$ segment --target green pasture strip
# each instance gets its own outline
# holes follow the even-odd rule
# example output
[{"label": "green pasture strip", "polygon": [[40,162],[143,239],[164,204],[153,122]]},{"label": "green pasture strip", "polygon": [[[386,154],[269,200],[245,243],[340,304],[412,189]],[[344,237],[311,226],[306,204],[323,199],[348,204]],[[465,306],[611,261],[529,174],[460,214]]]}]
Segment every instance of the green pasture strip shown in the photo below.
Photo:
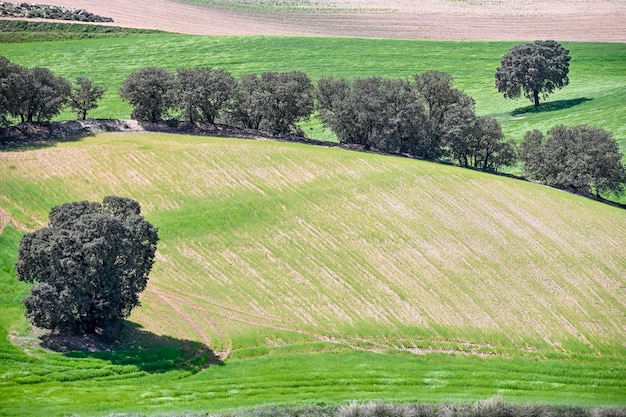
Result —
[{"label": "green pasture strip", "polygon": [[54,41],[60,41],[72,39],[88,39],[108,37],[120,37],[139,34],[157,33],[158,31],[128,28],[123,28],[115,26],[87,24],[47,22],[37,22],[17,20],[6,20],[0,19],[0,43],[20,43]]},{"label": "green pasture strip", "polygon": [[0,235],[0,308],[2,312],[0,316],[0,349],[11,348],[7,345],[8,335],[10,331],[20,331],[24,329],[25,325],[25,321],[22,316],[24,311],[20,303],[28,293],[29,285],[17,281],[15,277],[15,264],[17,260],[17,244],[21,237],[22,233],[9,226],[4,229]]},{"label": "green pasture strip", "polygon": [[[559,123],[572,124],[588,123],[613,132],[622,149],[626,148],[625,114],[626,102],[626,44],[614,43],[564,43],[571,53],[570,85],[552,94],[539,113],[532,111],[530,100],[505,100],[495,87],[494,74],[503,54],[518,43],[509,42],[426,41],[340,38],[260,36],[195,36],[161,33],[125,35],[121,38],[104,38],[50,42],[0,43],[0,54],[21,65],[49,67],[56,74],[72,79],[78,76],[86,76],[109,88],[99,107],[89,115],[96,118],[130,118],[130,107],[119,99],[117,91],[128,74],[146,66],[159,66],[171,69],[204,65],[225,68],[236,76],[267,71],[304,71],[314,80],[327,76],[355,78],[376,75],[388,77],[405,77],[428,70],[451,72],[455,79],[455,85],[475,99],[478,114],[495,116],[502,124],[506,135],[519,141],[528,129],[546,130]],[[319,121],[315,118],[312,123],[303,125],[308,135],[315,138],[332,139],[334,135],[322,129]],[[72,114],[66,113],[61,118],[74,118]]]},{"label": "green pasture strip", "polygon": [[468,402],[498,396],[507,401],[587,406],[626,405],[624,396],[626,368],[622,360],[607,358],[587,358],[583,361],[561,360],[540,361],[504,358],[481,358],[476,356],[379,354],[339,350],[335,352],[300,354],[279,354],[253,359],[228,361],[225,365],[217,365],[195,374],[180,371],[158,372],[132,372],[139,366],[121,365],[98,359],[65,357],[57,354],[41,354],[40,358],[23,357],[22,361],[14,364],[16,372],[3,373],[0,385],[0,414],[7,416],[107,415],[113,412],[121,413],[211,412],[270,405],[289,406],[308,404],[333,404],[351,401],[431,402],[456,401]]}]

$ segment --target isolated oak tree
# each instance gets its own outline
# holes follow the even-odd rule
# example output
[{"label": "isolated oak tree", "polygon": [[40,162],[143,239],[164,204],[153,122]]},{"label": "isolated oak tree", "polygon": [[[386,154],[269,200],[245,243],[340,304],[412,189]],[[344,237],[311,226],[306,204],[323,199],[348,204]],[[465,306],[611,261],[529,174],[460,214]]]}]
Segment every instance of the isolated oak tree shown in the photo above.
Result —
[{"label": "isolated oak tree", "polygon": [[146,67],[130,74],[124,81],[119,93],[122,99],[130,104],[134,107],[131,116],[134,119],[142,121],[150,121],[154,123],[160,121],[170,110],[176,106],[176,82],[174,74],[166,69],[158,67]]},{"label": "isolated oak tree", "polygon": [[534,107],[538,108],[540,104],[539,100],[540,96],[545,99],[554,91],[568,85],[569,81],[568,75],[570,58],[569,51],[557,42],[552,40],[539,40],[529,44],[519,45],[514,47],[502,57],[501,63],[495,74],[495,80],[496,88],[508,99],[518,99],[522,94],[533,101]]},{"label": "isolated oak tree", "polygon": [[85,120],[89,111],[98,108],[98,102],[102,97],[106,91],[106,88],[94,84],[93,81],[85,77],[76,77],[75,84],[72,88],[69,103],[73,111],[76,112],[78,119]]},{"label": "isolated oak tree", "polygon": [[145,289],[154,260],[158,238],[157,229],[141,216],[139,203],[131,199],[109,196],[100,203],[82,201],[63,204],[52,208],[49,214],[49,225],[34,232],[26,234],[20,242],[16,268],[18,280],[35,284],[24,301],[27,316],[33,325],[67,335],[99,333],[113,338],[119,334],[123,320],[139,302],[138,294]]}]

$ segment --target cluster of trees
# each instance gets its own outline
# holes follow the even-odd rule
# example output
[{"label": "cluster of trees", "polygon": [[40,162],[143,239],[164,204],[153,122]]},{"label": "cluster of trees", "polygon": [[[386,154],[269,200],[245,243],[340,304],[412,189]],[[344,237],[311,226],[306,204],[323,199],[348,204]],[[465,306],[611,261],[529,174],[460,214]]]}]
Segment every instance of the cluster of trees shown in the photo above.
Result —
[{"label": "cluster of trees", "polygon": [[[497,119],[475,114],[473,99],[454,87],[452,75],[436,71],[429,71],[407,78],[386,78],[375,76],[350,80],[344,78],[322,77],[315,86],[308,76],[300,71],[247,74],[236,80],[227,70],[208,67],[182,68],[175,71],[157,67],[147,67],[132,73],[125,79],[118,94],[133,107],[131,117],[138,120],[156,122],[167,119],[183,120],[187,122],[223,123],[246,128],[267,130],[277,133],[302,133],[297,124],[317,112],[324,125],[336,134],[340,142],[391,153],[405,154],[424,159],[452,162],[462,166],[494,171],[521,162],[525,173],[531,178],[553,185],[584,193],[622,192],[626,181],[617,144],[608,132],[586,126],[572,127],[568,134],[556,135],[565,128],[558,126],[549,132],[550,139],[544,141],[541,131],[528,132],[519,152],[514,140],[506,140]],[[24,122],[48,121],[68,105],[84,120],[106,90],[81,76],[73,84],[43,68],[23,68],[0,56],[0,123],[7,123],[11,118]],[[523,94],[539,106],[539,99],[568,84],[569,51],[554,41],[537,41],[515,47],[504,55],[495,75],[497,89],[507,98],[518,98]],[[579,140],[569,139],[569,143],[577,143],[576,153],[572,144],[568,151],[556,150],[554,137],[583,137]]]},{"label": "cluster of trees", "polygon": [[617,194],[623,193],[626,182],[626,169],[622,162],[622,155],[619,150],[617,143],[610,133],[600,128],[583,125],[569,126],[557,125],[547,132],[547,137],[539,130],[528,131],[520,145],[519,154],[525,174],[530,178],[537,180],[549,185],[570,190],[580,194],[588,194],[595,193],[598,197],[601,193],[610,192]]},{"label": "cluster of trees", "polygon": [[387,152],[402,153],[433,160],[446,158],[456,161],[459,165],[495,170],[504,165],[511,165],[516,161],[514,141],[505,141],[500,125],[494,118],[476,116],[473,99],[452,87],[452,78],[449,74],[433,71],[413,76],[410,80],[372,77],[353,80],[328,78],[321,78],[315,87],[306,74],[298,71],[279,73],[246,74],[236,81],[226,70],[204,67],[181,69],[174,73],[162,68],[150,67],[129,74],[120,90],[121,97],[135,107],[131,117],[155,122],[178,112],[188,122],[200,121],[212,123],[220,116],[228,123],[248,128],[270,130],[277,133],[298,132],[297,122],[309,118],[317,109],[324,125],[332,130],[342,143],[359,145]]},{"label": "cluster of trees", "polygon": [[418,157],[432,160],[443,159],[452,159],[462,166],[496,170],[503,165],[512,165],[516,160],[515,145],[513,141],[505,141],[500,125],[494,118],[476,116],[473,99],[452,86],[453,79],[448,73],[430,71],[415,75],[410,79],[389,79],[378,77],[361,78],[351,81],[341,78],[321,78],[317,86],[318,110],[323,123],[337,135],[341,142],[355,144],[388,152],[409,154]]},{"label": "cluster of trees", "polygon": [[297,123],[311,116],[314,109],[313,83],[305,73],[297,71],[279,73],[275,72],[267,72],[260,74],[247,74],[236,80],[227,70],[208,67],[182,68],[174,72],[158,67],[147,67],[130,74],[125,80],[119,91],[121,98],[133,106],[132,117],[141,120],[156,122],[165,118],[181,116],[184,121],[214,123],[221,115],[227,123],[247,128],[271,130],[280,134],[298,130]]},{"label": "cluster of trees", "polygon": [[107,89],[100,86],[94,85],[92,81],[84,77],[77,77],[74,85],[66,79],[55,75],[47,68],[38,67],[27,68],[11,62],[6,57],[0,56],[0,126],[6,126],[12,118],[18,119],[21,123],[46,122],[58,115],[68,105],[76,112],[79,118],[86,119],[88,111],[97,107],[97,103]]}]

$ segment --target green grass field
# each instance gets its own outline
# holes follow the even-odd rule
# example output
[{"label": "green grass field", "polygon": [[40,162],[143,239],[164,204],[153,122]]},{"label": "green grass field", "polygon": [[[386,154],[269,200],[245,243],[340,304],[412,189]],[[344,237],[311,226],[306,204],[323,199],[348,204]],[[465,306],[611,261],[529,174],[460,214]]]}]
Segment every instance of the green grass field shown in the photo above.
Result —
[{"label": "green grass field", "polygon": [[[0,219],[13,219],[0,235],[0,416],[48,416],[217,411],[264,405],[334,404],[351,400],[428,401],[470,401],[500,396],[509,401],[592,406],[612,404],[626,407],[626,252],[626,212],[554,189],[458,168],[399,158],[277,142],[149,134],[107,134],[45,148],[0,153]],[[456,86],[475,98],[479,114],[497,117],[508,136],[519,140],[528,129],[585,123],[608,129],[626,151],[626,44],[565,43],[571,54],[570,85],[551,96],[539,112],[530,111],[530,100],[507,101],[495,90],[493,76],[501,58],[515,43],[276,37],[206,37],[112,30],[103,32],[64,27],[54,41],[43,42],[41,33],[25,32],[18,43],[0,32],[0,54],[21,65],[46,67],[69,79],[84,75],[109,89],[92,118],[129,118],[130,108],[119,99],[117,90],[128,73],[150,65],[173,68],[203,65],[226,68],[236,76],[251,72],[302,70],[315,80],[323,76],[362,77],[372,75],[403,77],[428,70],[448,71],[455,77]],[[24,317],[21,302],[29,288],[15,280],[14,265],[22,231],[42,227],[52,205],[83,199],[98,201],[110,193],[137,199],[160,232],[159,254],[140,308],[134,311],[123,339],[111,352],[58,354],[41,350]],[[305,126],[310,137],[333,140],[315,119]],[[226,359],[222,365],[213,364],[209,348]]]},{"label": "green grass field", "polygon": [[[98,201],[110,194],[132,197],[141,202],[146,218],[160,229],[159,254],[140,308],[134,311],[122,343],[111,352],[61,355],[42,351],[28,328],[20,302],[29,289],[13,277],[20,232],[10,225],[0,236],[0,415],[104,415],[116,412],[216,411],[263,405],[332,404],[352,400],[429,401],[469,401],[497,396],[513,401],[577,405],[626,405],[625,327],[626,217],[625,211],[543,186],[454,167],[394,157],[271,141],[149,134],[104,134],[47,148],[0,153],[0,205],[22,229],[41,228],[52,205],[83,199]],[[206,347],[225,358],[224,364],[202,369],[211,356]]]},{"label": "green grass field", "polygon": [[[546,130],[561,122],[569,125],[585,123],[601,127],[613,133],[622,150],[626,149],[626,71],[626,44],[612,43],[564,43],[571,53],[570,85],[552,95],[540,113],[531,112],[531,102],[525,99],[506,101],[494,88],[494,74],[502,55],[517,43],[498,42],[406,41],[400,40],[253,36],[249,37],[208,37],[158,33],[121,35],[113,33],[101,38],[46,42],[0,43],[0,54],[23,66],[44,66],[69,79],[84,75],[109,89],[97,110],[90,115],[97,118],[130,118],[130,108],[119,99],[117,91],[128,73],[147,66],[160,66],[171,69],[203,65],[225,68],[237,76],[247,73],[299,70],[306,72],[314,81],[323,76],[362,77],[374,75],[402,77],[429,70],[445,71],[453,75],[457,86],[475,99],[478,114],[494,116],[501,122],[507,136],[519,141],[527,130],[536,129]],[[310,137],[332,140],[333,134],[322,129],[318,121],[303,125]],[[73,114],[65,114],[63,118],[73,118]]]}]

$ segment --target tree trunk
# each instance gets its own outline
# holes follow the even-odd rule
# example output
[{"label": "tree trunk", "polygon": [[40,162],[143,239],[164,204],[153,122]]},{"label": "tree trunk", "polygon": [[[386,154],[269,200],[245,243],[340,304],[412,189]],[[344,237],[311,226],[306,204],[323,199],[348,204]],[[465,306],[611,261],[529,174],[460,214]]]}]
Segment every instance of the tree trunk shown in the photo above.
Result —
[{"label": "tree trunk", "polygon": [[539,108],[540,105],[539,100],[539,91],[534,91],[533,93],[534,101],[534,105],[535,109]]}]

